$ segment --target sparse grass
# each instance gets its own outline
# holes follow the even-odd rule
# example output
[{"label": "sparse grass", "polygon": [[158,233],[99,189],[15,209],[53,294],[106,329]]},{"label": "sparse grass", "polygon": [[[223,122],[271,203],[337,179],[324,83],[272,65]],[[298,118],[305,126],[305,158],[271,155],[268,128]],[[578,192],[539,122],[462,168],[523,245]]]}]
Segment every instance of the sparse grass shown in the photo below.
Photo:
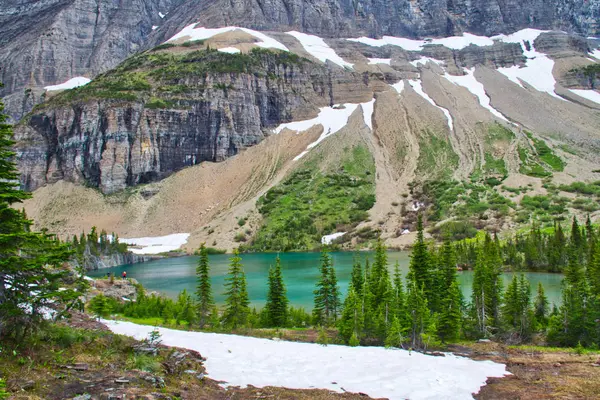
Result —
[{"label": "sparse grass", "polygon": [[417,164],[417,173],[421,176],[427,176],[433,179],[448,179],[451,177],[458,166],[459,159],[448,140],[444,138],[440,138],[430,132],[426,131],[423,136],[419,141],[420,152]]}]

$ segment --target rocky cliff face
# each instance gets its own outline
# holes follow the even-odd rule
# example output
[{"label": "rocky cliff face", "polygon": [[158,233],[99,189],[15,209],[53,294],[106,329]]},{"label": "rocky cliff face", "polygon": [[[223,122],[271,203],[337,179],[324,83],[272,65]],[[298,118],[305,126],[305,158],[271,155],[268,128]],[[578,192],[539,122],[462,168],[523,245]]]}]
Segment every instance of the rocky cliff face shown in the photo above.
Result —
[{"label": "rocky cliff face", "polygon": [[[215,51],[196,51],[180,56],[171,54],[168,50],[146,53],[131,60],[113,73],[104,75],[85,87],[59,95],[48,103],[42,111],[35,112],[15,130],[18,143],[18,160],[23,186],[28,190],[34,190],[42,185],[63,179],[100,188],[105,193],[111,193],[137,184],[155,181],[183,168],[206,161],[221,161],[263,140],[279,123],[316,114],[316,106],[328,106],[342,100],[346,102],[369,101],[372,97],[368,77],[338,68],[329,69],[292,54],[271,52],[263,50],[244,54],[232,55]],[[143,72],[151,65],[153,72]]]},{"label": "rocky cliff face", "polygon": [[263,30],[297,30],[328,37],[354,37],[364,35],[374,37],[385,35],[408,37],[449,36],[467,32],[486,35],[509,33],[526,27],[561,30],[593,37],[600,32],[600,0],[573,1],[569,0],[350,0],[320,0],[312,1],[290,0],[251,0],[247,1],[233,0],[191,0],[174,9],[172,18],[151,38],[152,44],[165,40],[189,23],[199,22],[200,26],[213,27],[235,25]]},{"label": "rocky cliff face", "polygon": [[76,76],[92,76],[115,66],[128,56],[140,49],[146,38],[152,31],[152,26],[163,23],[159,13],[166,13],[181,0],[135,0],[127,1],[85,0],[0,0],[0,80],[4,85],[0,92],[12,117],[17,120],[43,99],[44,86],[62,83]]}]

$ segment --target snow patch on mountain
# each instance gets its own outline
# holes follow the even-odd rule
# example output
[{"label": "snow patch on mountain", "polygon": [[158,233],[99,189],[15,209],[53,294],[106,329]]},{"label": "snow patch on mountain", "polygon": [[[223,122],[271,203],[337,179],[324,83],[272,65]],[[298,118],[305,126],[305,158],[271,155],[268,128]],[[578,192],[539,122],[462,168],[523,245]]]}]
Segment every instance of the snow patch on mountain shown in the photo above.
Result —
[{"label": "snow patch on mountain", "polygon": [[404,80],[401,80],[397,83],[390,86],[395,89],[398,93],[399,94],[401,94],[404,89]]},{"label": "snow patch on mountain", "polygon": [[600,104],[600,92],[593,90],[569,89],[571,90],[570,91],[579,96],[589,100],[597,103]]},{"label": "snow patch on mountain", "polygon": [[364,393],[373,398],[406,399],[472,399],[472,393],[477,393],[489,377],[502,377],[510,374],[504,365],[490,361],[477,361],[447,353],[442,357],[435,357],[416,352],[378,347],[354,347],[335,345],[322,346],[317,344],[271,340],[224,334],[183,331],[139,325],[128,322],[102,320],[113,333],[126,335],[140,340],[147,338],[151,331],[158,329],[163,344],[198,351],[206,358],[205,364],[207,376],[228,386],[245,387],[249,385],[257,387],[275,386],[296,389],[311,389],[316,388],[342,392]]},{"label": "snow patch on mountain", "polygon": [[377,58],[368,58],[370,66],[371,65],[380,64],[384,64],[391,65],[391,59]]},{"label": "snow patch on mountain", "polygon": [[323,125],[323,132],[317,140],[306,147],[308,148],[293,159],[295,161],[303,157],[310,150],[326,138],[342,129],[347,123],[350,116],[357,108],[360,104],[346,103],[348,104],[336,105],[332,107],[322,107],[317,117],[308,120],[298,121],[282,124],[274,129],[274,133],[279,133],[285,129],[293,130],[298,134],[311,128],[317,125]]},{"label": "snow patch on mountain", "polygon": [[284,51],[288,51],[287,47],[278,41],[260,32],[251,29],[232,26],[219,28],[208,28],[200,27],[196,28],[197,23],[195,23],[185,27],[178,33],[169,39],[166,43],[188,37],[190,41],[195,40],[203,40],[208,39],[216,35],[237,30],[243,31],[255,37],[261,41],[253,44],[263,48],[272,48]]},{"label": "snow patch on mountain", "polygon": [[442,111],[446,117],[448,125],[451,131],[453,130],[453,120],[449,110],[436,104],[435,102],[423,89],[421,80],[408,80],[409,83],[413,90],[431,104]]},{"label": "snow patch on mountain", "polygon": [[179,233],[157,237],[149,237],[133,238],[129,239],[119,238],[119,242],[126,243],[129,247],[129,251],[135,254],[157,254],[177,250],[186,243],[190,235],[189,233]]},{"label": "snow patch on mountain", "polygon": [[80,87],[86,85],[92,81],[88,78],[84,77],[74,77],[63,83],[57,85],[53,85],[44,87],[45,90],[49,91],[66,90],[75,88]]},{"label": "snow patch on mountain", "polygon": [[416,67],[420,65],[427,65],[428,61],[433,63],[441,66],[445,64],[445,62],[441,60],[439,60],[429,57],[428,57],[423,56],[418,59],[410,62],[410,64]]},{"label": "snow patch on mountain", "polygon": [[527,60],[525,67],[514,66],[498,68],[498,71],[523,88],[521,81],[526,82],[538,91],[544,92],[554,97],[564,100],[554,92],[556,81],[552,73],[554,65],[554,61],[545,54],[535,50],[534,42],[541,33],[548,32],[535,29],[524,29],[509,35],[499,35],[494,37],[508,43],[519,43]]},{"label": "snow patch on mountain", "polygon": [[340,57],[336,53],[323,39],[317,36],[294,31],[285,32],[296,38],[302,45],[307,52],[317,59],[324,63],[328,60],[344,68],[347,67],[352,69],[353,64],[345,61]]},{"label": "snow patch on mountain", "polygon": [[480,105],[492,113],[496,117],[505,121],[509,120],[497,110],[490,105],[491,101],[485,90],[484,86],[475,78],[474,74],[475,68],[466,69],[466,75],[460,76],[456,76],[445,73],[444,77],[451,82],[455,84],[466,88],[474,95],[478,98]]},{"label": "snow patch on mountain", "polygon": [[324,235],[321,240],[321,243],[325,245],[329,245],[330,244],[336,239],[346,234],[346,232],[338,232],[328,235]]},{"label": "snow patch on mountain", "polygon": [[600,49],[596,49],[590,52],[591,55],[598,60],[600,60]]},{"label": "snow patch on mountain", "polygon": [[374,109],[375,99],[370,100],[372,101],[361,103],[361,105],[363,112],[363,116],[365,124],[372,130],[373,128],[372,124],[372,120]]},{"label": "snow patch on mountain", "polygon": [[386,45],[390,45],[400,47],[408,51],[421,51],[427,45],[443,45],[451,49],[459,50],[469,46],[469,45],[486,46],[493,45],[493,41],[490,37],[479,36],[467,33],[462,36],[456,36],[443,38],[419,40],[388,36],[384,36],[380,39],[374,39],[366,37],[352,38],[346,40],[362,43],[374,47],[381,47]]},{"label": "snow patch on mountain", "polygon": [[222,48],[218,49],[218,51],[226,53],[233,54],[239,53],[241,52],[238,48],[232,47],[224,47],[226,48]]}]

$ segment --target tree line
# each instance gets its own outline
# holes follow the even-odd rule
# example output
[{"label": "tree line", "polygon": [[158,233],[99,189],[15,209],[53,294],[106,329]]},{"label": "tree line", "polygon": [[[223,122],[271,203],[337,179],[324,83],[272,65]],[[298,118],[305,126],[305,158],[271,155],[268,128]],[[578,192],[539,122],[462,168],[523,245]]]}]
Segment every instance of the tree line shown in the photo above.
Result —
[{"label": "tree line", "polygon": [[223,330],[238,330],[246,328],[278,328],[302,327],[337,328],[339,341],[351,345],[381,345],[418,349],[463,339],[493,338],[511,343],[529,342],[535,335],[542,335],[549,344],[561,346],[597,346],[600,341],[600,243],[593,234],[586,239],[589,253],[582,258],[579,249],[581,238],[572,234],[566,243],[567,257],[562,293],[562,305],[551,307],[541,284],[533,291],[524,274],[515,273],[511,282],[504,289],[501,276],[504,268],[503,247],[498,238],[487,235],[481,240],[470,244],[474,248],[473,265],[473,285],[470,298],[463,298],[458,281],[459,252],[464,244],[447,242],[436,248],[424,239],[422,219],[419,215],[417,223],[417,237],[412,250],[408,274],[404,278],[397,263],[390,271],[386,248],[380,241],[376,242],[373,261],[355,258],[348,290],[343,301],[331,255],[326,251],[322,251],[319,268],[320,274],[313,293],[314,305],[310,315],[302,309],[290,307],[279,256],[269,270],[267,300],[261,311],[251,308],[241,258],[236,250],[232,256],[225,285],[225,304],[221,311],[215,305],[210,279],[210,268],[207,249],[202,245],[197,270],[197,288],[194,296],[184,291],[175,301],[155,295],[145,296],[141,287],[137,300],[121,306],[124,315],[136,317],[161,317],[166,321],[185,322],[196,327]]}]

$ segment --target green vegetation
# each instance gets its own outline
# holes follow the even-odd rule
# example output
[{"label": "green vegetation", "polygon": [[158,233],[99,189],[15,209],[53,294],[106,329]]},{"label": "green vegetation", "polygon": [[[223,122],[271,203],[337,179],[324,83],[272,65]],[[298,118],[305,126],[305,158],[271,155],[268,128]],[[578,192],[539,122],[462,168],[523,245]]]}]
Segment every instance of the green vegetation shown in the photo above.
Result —
[{"label": "green vegetation", "polygon": [[71,271],[65,267],[72,254],[67,244],[62,243],[53,235],[43,232],[32,232],[31,227],[33,222],[27,218],[24,211],[17,210],[15,206],[32,196],[18,188],[19,176],[14,160],[16,155],[12,150],[12,127],[5,123],[7,117],[3,113],[4,105],[0,101],[0,291],[0,340],[21,340],[34,332],[44,321],[44,310],[50,307],[56,310],[57,317],[68,313],[70,309],[80,306],[79,293],[86,291],[87,283],[81,278],[72,278],[75,282],[68,289],[60,290]]},{"label": "green vegetation", "polygon": [[337,284],[336,272],[331,259],[327,251],[323,251],[321,257],[320,276],[315,289],[314,294],[313,323],[318,326],[330,326],[335,324],[340,309],[339,288]]},{"label": "green vegetation", "polygon": [[573,193],[577,193],[587,195],[591,195],[600,196],[600,181],[597,181],[589,184],[582,182],[575,182],[568,185],[560,185],[559,188],[560,190]]},{"label": "green vegetation", "polygon": [[268,326],[275,327],[282,327],[286,326],[288,319],[288,301],[286,293],[286,288],[283,280],[281,263],[279,257],[277,257],[274,268],[271,266],[269,270],[267,300],[265,305],[266,323]]},{"label": "green vegetation", "polygon": [[[276,78],[279,67],[299,66],[311,62],[290,52],[278,52],[260,48],[254,48],[250,52],[231,54],[209,49],[196,50],[177,54],[160,51],[177,46],[169,43],[165,43],[152,50],[138,54],[128,59],[112,70],[98,76],[87,85],[63,92],[51,98],[46,105],[65,105],[73,102],[97,99],[109,99],[121,101],[144,101],[147,108],[160,109],[178,107],[185,107],[185,99],[177,96],[193,90],[197,91],[201,97],[205,90],[204,82],[208,74],[219,74],[243,73]],[[218,90],[230,89],[230,83],[218,82],[212,87]],[[200,44],[196,41],[187,45],[187,41],[183,46],[188,47]],[[36,110],[46,106],[41,104]]]},{"label": "green vegetation", "polygon": [[519,158],[521,162],[520,173],[531,176],[536,177],[542,178],[547,177],[552,175],[552,173],[546,170],[531,154],[529,150],[525,147],[519,146],[518,149]]},{"label": "green vegetation", "polygon": [[448,139],[440,138],[429,132],[427,130],[419,141],[420,152],[417,164],[417,173],[422,176],[430,176],[437,179],[449,179],[458,166],[459,159]]},{"label": "green vegetation", "polygon": [[565,163],[560,157],[556,156],[550,147],[543,140],[535,138],[533,136],[531,133],[526,131],[527,136],[533,141],[534,147],[540,160],[542,161],[554,170],[560,172],[564,170]]},{"label": "green vegetation", "polygon": [[355,225],[368,218],[367,212],[375,203],[374,184],[374,162],[367,148],[362,145],[348,149],[346,158],[342,160],[340,169],[332,172],[322,172],[312,165],[295,172],[285,181],[267,192],[258,202],[259,210],[264,218],[264,223],[248,248],[257,251],[276,251],[311,250],[320,247],[321,236],[338,231],[347,225]]},{"label": "green vegetation", "polygon": [[200,257],[196,271],[197,281],[196,295],[197,303],[196,310],[200,329],[208,324],[210,316],[215,306],[214,300],[212,294],[212,289],[209,274],[209,266],[208,257],[209,253],[203,242],[199,251]]}]

